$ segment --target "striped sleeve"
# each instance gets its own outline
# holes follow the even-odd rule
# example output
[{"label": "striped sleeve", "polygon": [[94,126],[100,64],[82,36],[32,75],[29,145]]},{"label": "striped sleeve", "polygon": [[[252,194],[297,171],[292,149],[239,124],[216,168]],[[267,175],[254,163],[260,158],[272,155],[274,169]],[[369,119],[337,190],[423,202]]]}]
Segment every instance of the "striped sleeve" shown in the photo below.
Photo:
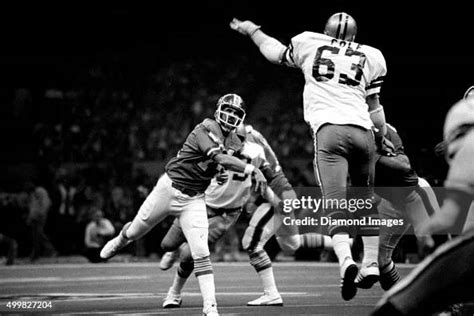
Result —
[{"label": "striped sleeve", "polygon": [[368,96],[374,94],[380,93],[381,88],[385,78],[387,71],[386,62],[384,57],[380,50],[373,48],[369,48],[366,53],[368,59],[367,61],[369,69],[368,79],[368,83],[366,86],[366,95]]},{"label": "striped sleeve", "polygon": [[366,88],[367,95],[371,95],[373,94],[380,93],[381,87],[385,78],[385,76],[379,76],[370,82],[368,86]]}]

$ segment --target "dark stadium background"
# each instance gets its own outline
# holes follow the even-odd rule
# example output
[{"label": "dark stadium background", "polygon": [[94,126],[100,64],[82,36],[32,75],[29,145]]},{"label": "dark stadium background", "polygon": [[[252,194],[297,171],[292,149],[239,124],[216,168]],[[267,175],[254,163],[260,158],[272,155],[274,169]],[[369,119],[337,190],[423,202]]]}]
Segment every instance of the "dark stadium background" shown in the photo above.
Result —
[{"label": "dark stadium background", "polygon": [[[132,186],[137,184],[136,168],[149,172],[146,184],[151,185],[162,170],[162,163],[175,153],[180,144],[166,144],[159,154],[153,152],[139,158],[119,135],[129,130],[127,115],[137,117],[147,107],[155,117],[167,118],[167,113],[175,107],[172,96],[163,108],[154,98],[165,98],[168,93],[178,94],[183,117],[187,117],[195,100],[196,86],[206,90],[200,97],[205,111],[212,111],[217,95],[235,91],[243,95],[249,106],[248,121],[258,127],[272,141],[292,182],[301,185],[312,185],[310,167],[312,143],[301,115],[301,93],[304,80],[298,71],[269,64],[249,40],[229,29],[228,23],[234,16],[261,24],[263,30],[286,44],[292,36],[306,30],[322,31],[325,21],[333,12],[344,11],[354,16],[359,26],[357,41],[379,48],[387,59],[388,73],[381,95],[388,121],[398,129],[404,140],[406,149],[417,171],[434,185],[441,185],[446,169],[443,160],[434,156],[433,148],[442,138],[443,119],[448,109],[474,81],[472,75],[474,67],[471,12],[461,3],[451,2],[438,5],[411,2],[301,1],[243,1],[174,1],[149,4],[54,4],[2,5],[0,9],[0,140],[1,147],[0,192],[20,192],[28,180],[40,183],[48,189],[53,185],[55,171],[60,167],[80,173],[91,182]],[[91,136],[86,129],[100,127],[106,135],[102,142],[103,153],[90,157],[80,152]],[[126,92],[133,105],[119,120],[114,121],[115,114],[119,117],[123,108],[114,109],[113,91]],[[48,154],[39,154],[46,132],[52,140],[54,149]],[[64,97],[68,92],[93,91],[93,96],[86,100]],[[191,123],[168,122],[169,129],[189,130]],[[82,135],[76,141],[68,130],[75,124],[80,126]],[[80,113],[83,102],[94,103],[87,115]],[[105,97],[96,103],[100,91],[105,91]],[[210,67],[211,78],[200,67]],[[68,150],[74,146],[79,153],[72,155]],[[152,121],[149,126],[162,124],[163,120]],[[64,95],[58,100],[53,94],[59,92]],[[226,77],[224,85],[220,80],[221,74]],[[301,142],[298,146],[291,146],[293,141]],[[81,120],[77,122],[75,115],[81,115]],[[286,134],[279,134],[283,126]],[[185,74],[174,77],[174,72]]]}]

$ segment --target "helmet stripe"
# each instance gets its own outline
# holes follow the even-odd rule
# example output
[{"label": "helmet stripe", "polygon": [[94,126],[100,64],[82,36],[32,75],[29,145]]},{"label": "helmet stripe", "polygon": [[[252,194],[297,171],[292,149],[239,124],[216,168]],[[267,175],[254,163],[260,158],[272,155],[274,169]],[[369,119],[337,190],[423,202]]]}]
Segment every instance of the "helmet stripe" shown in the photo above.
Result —
[{"label": "helmet stripe", "polygon": [[345,20],[344,27],[341,39],[345,40],[347,29],[349,17],[348,15],[345,15]]},{"label": "helmet stripe", "polygon": [[340,39],[341,24],[342,22],[342,12],[339,16],[338,28],[337,29],[336,34],[336,38]]}]

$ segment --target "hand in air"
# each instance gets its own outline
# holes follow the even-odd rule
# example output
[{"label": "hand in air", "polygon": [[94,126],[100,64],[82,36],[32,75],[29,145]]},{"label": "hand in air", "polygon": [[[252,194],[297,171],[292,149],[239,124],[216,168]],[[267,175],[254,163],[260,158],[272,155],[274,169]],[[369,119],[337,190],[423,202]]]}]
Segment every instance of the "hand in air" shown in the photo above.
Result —
[{"label": "hand in air", "polygon": [[256,25],[251,21],[241,21],[235,18],[230,22],[230,28],[244,35],[251,35],[261,27]]}]

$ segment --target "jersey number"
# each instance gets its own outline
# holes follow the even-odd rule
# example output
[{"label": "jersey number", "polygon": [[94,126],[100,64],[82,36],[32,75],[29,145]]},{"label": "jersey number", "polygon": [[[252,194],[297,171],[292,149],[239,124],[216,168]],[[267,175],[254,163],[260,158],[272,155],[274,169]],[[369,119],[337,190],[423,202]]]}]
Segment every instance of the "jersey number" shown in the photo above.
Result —
[{"label": "jersey number", "polygon": [[[338,55],[340,51],[340,48],[333,46],[329,46],[325,45],[318,48],[313,64],[313,69],[312,74],[315,79],[319,82],[326,81],[333,79],[335,75],[336,71],[336,66],[330,55],[324,58],[322,56],[324,51],[328,51],[331,55]],[[344,73],[339,73],[338,83],[347,85],[352,86],[356,86],[360,84],[362,77],[363,73],[363,69],[366,61],[366,57],[364,53],[354,50],[349,47],[345,52],[345,56],[350,57],[355,56],[359,56],[359,62],[356,64],[351,62],[351,69],[354,73],[354,78],[350,78],[348,74]],[[326,72],[324,73],[321,72],[321,66],[326,66]]]}]

